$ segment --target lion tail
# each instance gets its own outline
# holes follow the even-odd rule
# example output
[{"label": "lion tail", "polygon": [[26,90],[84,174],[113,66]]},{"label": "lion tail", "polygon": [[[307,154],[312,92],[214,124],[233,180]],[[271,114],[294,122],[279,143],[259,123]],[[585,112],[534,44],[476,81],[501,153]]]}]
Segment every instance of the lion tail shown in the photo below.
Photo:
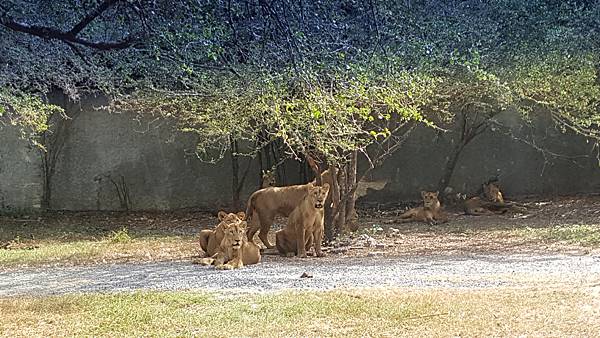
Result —
[{"label": "lion tail", "polygon": [[249,223],[251,220],[253,214],[254,208],[254,204],[255,194],[252,194],[249,199],[247,203],[246,214],[246,221]]}]

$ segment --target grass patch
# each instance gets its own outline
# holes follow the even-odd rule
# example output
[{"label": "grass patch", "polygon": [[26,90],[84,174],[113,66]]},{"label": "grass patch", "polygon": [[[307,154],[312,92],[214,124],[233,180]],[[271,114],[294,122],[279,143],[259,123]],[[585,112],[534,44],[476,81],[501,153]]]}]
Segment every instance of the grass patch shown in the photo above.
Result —
[{"label": "grass patch", "polygon": [[103,240],[91,241],[57,242],[50,241],[36,242],[39,247],[32,249],[0,250],[0,266],[7,267],[38,266],[36,265],[59,264],[65,265],[109,262],[144,261],[163,260],[187,257],[197,253],[198,247],[196,241],[191,238],[174,236],[170,237],[131,239],[125,242],[121,241],[114,242],[111,238]]},{"label": "grass patch", "polygon": [[146,261],[176,259],[189,257],[198,253],[198,248],[196,235],[202,223],[190,220],[183,224],[181,220],[161,219],[153,219],[138,215],[108,216],[99,214],[90,216],[53,215],[38,219],[16,219],[8,217],[0,218],[0,267],[12,268],[45,265],[69,265],[105,262]]},{"label": "grass patch", "polygon": [[147,292],[127,294],[96,294],[0,299],[0,334],[7,336],[207,336],[414,336],[511,336],[519,335],[550,336],[588,336],[599,332],[599,318],[590,318],[583,310],[588,299],[584,293],[573,291],[524,289],[516,290],[501,290],[461,291],[454,290],[432,291],[378,290],[291,293],[258,295],[231,295],[182,292]]},{"label": "grass patch", "polygon": [[556,226],[545,228],[527,228],[515,230],[516,234],[520,236],[533,238],[546,241],[559,241],[586,246],[596,246],[600,245],[600,225],[577,224],[573,225]]}]

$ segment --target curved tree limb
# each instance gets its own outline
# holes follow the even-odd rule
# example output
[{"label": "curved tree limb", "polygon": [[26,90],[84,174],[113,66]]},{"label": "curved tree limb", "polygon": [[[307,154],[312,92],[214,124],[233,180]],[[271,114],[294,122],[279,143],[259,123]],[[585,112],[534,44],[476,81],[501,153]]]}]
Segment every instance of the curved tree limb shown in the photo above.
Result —
[{"label": "curved tree limb", "polygon": [[128,36],[121,40],[112,42],[98,41],[93,41],[76,36],[83,30],[95,19],[101,14],[120,0],[107,0],[87,15],[69,31],[64,31],[51,27],[36,25],[30,25],[18,22],[11,18],[5,15],[0,17],[0,25],[14,31],[28,34],[49,40],[58,40],[71,45],[76,44],[100,50],[107,50],[124,49],[129,47],[134,44],[136,40],[132,36]]}]

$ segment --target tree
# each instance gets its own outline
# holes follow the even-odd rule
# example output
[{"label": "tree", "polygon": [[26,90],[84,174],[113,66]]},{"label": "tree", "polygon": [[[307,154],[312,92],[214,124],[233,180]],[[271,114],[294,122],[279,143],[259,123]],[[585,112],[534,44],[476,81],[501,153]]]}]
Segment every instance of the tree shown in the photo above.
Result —
[{"label": "tree", "polygon": [[[354,190],[361,177],[401,146],[407,134],[418,124],[450,130],[447,137],[455,141],[439,187],[446,187],[462,150],[495,122],[495,115],[511,106],[526,109],[538,105],[551,110],[557,123],[597,140],[598,32],[599,4],[579,1],[464,1],[354,1],[176,0],[172,1],[74,0],[64,2],[9,0],[0,4],[0,42],[0,96],[3,108],[26,97],[36,97],[40,104],[47,104],[46,96],[55,90],[64,93],[73,101],[91,93],[109,96],[112,108],[129,110],[173,121],[177,130],[197,134],[197,156],[208,162],[218,161],[229,153],[232,157],[232,202],[236,204],[248,170],[239,166],[241,156],[256,156],[266,145],[277,143],[282,156],[301,160],[306,153],[322,159],[324,165],[336,171],[336,187],[332,190],[334,206],[328,221],[330,237],[341,229],[346,219],[353,217]],[[29,110],[11,108],[12,120],[47,127],[49,114],[58,114],[54,107]],[[358,160],[367,162],[366,170],[359,172]]]}]

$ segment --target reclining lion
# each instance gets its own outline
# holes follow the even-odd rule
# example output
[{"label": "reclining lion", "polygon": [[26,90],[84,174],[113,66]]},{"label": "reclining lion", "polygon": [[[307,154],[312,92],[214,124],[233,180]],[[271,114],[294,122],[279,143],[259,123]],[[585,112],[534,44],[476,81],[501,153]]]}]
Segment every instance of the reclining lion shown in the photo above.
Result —
[{"label": "reclining lion", "polygon": [[431,192],[421,191],[421,195],[423,200],[423,206],[410,209],[404,213],[400,215],[396,222],[405,222],[416,221],[425,222],[431,224],[448,221],[447,216],[443,211],[440,202],[438,198],[439,192]]},{"label": "reclining lion", "polygon": [[323,238],[324,228],[324,204],[329,192],[330,185],[326,183],[322,186],[310,186],[308,192],[300,203],[292,212],[289,217],[287,226],[283,229],[276,232],[276,246],[280,254],[287,256],[291,256],[295,254],[302,258],[307,257],[307,251],[314,245],[316,257],[321,257],[325,256],[321,249],[321,243]]},{"label": "reclining lion", "polygon": [[208,258],[203,258],[198,262],[203,265],[214,265],[218,269],[231,269],[240,268],[246,265],[258,264],[261,260],[260,249],[254,242],[249,242],[246,237],[246,230],[247,224],[244,220],[223,225],[223,238],[215,254]]},{"label": "reclining lion", "polygon": [[219,224],[213,229],[209,229],[201,230],[199,236],[200,247],[205,252],[205,257],[209,257],[215,254],[223,238],[224,234],[224,229],[226,225],[237,222],[245,220],[245,212],[231,213],[227,213],[224,211],[219,211],[218,214]]},{"label": "reclining lion", "polygon": [[505,200],[498,184],[493,182],[489,182],[482,185],[483,189],[483,197],[478,196],[467,199],[464,203],[464,210],[466,214],[475,216],[500,214],[505,213],[510,210],[513,211],[523,212],[527,210],[525,206],[519,203],[511,202]]},{"label": "reclining lion", "polygon": [[[288,217],[293,210],[299,205],[311,188],[315,186],[315,181],[306,184],[281,187],[270,187],[258,190],[250,196],[247,205],[246,214],[249,224],[247,232],[248,239],[252,241],[255,234],[260,228],[259,238],[268,249],[274,247],[269,241],[267,237],[269,231],[277,215]],[[331,184],[331,179],[328,169],[321,174],[322,182]]]}]

